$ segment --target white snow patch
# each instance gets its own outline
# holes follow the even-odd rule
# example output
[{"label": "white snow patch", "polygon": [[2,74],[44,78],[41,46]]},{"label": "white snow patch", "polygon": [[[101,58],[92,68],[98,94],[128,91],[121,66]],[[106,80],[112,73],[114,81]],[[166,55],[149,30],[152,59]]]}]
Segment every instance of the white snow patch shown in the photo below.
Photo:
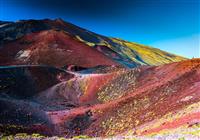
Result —
[{"label": "white snow patch", "polygon": [[16,58],[19,59],[25,59],[29,58],[31,51],[29,50],[21,50],[17,53]]},{"label": "white snow patch", "polygon": [[4,27],[10,24],[2,24],[1,26],[0,24],[0,28]]}]

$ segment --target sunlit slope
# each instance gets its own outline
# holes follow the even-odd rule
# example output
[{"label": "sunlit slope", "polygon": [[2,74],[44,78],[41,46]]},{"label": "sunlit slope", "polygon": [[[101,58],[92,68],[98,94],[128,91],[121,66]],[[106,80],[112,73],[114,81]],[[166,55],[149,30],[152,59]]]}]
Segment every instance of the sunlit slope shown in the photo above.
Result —
[{"label": "sunlit slope", "polygon": [[[53,30],[57,31],[57,35],[61,32],[70,36],[73,41],[70,46],[72,46],[78,43],[82,42],[81,50],[89,47],[95,51],[98,51],[109,59],[123,66],[131,68],[136,67],[143,65],[157,65],[185,60],[185,58],[157,49],[138,44],[126,41],[119,39],[107,37],[90,31],[77,26],[67,22],[61,19],[49,20],[51,19],[45,19],[43,20],[24,20],[16,22],[0,22],[0,49],[5,49],[8,43],[18,42],[17,40],[33,33],[37,33],[45,31]],[[43,45],[43,40],[41,40],[36,42]],[[82,52],[82,55],[86,56],[87,55]],[[91,59],[97,59],[95,57]],[[74,62],[72,65],[76,65]],[[105,65],[102,62],[101,65]],[[77,57],[78,55],[73,56]],[[51,32],[48,33],[51,34]]]},{"label": "sunlit slope", "polygon": [[[127,41],[120,39],[113,38],[109,38],[101,36],[98,38],[102,40],[101,41],[97,43],[91,42],[89,42],[86,40],[81,39],[78,35],[77,38],[77,39],[92,47],[99,48],[97,49],[106,55],[119,62],[120,63],[130,67],[133,67],[143,65],[160,65],[174,62],[178,62],[184,60],[188,59],[181,56],[180,56],[155,48],[136,43]],[[98,49],[103,47],[105,48],[106,47],[110,49]],[[121,58],[123,58],[123,62],[122,60]]]},{"label": "sunlit slope", "polygon": [[114,38],[112,38],[112,42],[113,41],[125,47],[127,47],[128,48],[124,50],[123,53],[130,57],[132,61],[134,61],[142,65],[159,65],[168,63],[181,61],[186,59],[186,58],[166,52],[156,48],[151,47],[136,43],[123,40]]},{"label": "sunlit slope", "polygon": [[[186,58],[164,51],[161,50],[156,48],[151,47],[136,43],[127,41],[121,39],[115,38],[109,38],[95,34],[92,36],[96,36],[99,40],[99,42],[88,41],[83,39],[79,36],[76,36],[79,40],[92,47],[98,48],[99,47],[106,47],[110,49],[109,51],[104,49],[105,50],[101,52],[116,60],[121,63],[130,67],[134,67],[135,66],[131,64],[134,62],[136,66],[141,65],[158,65],[170,63],[174,62],[178,62],[184,60],[186,60]],[[120,61],[120,58],[116,56],[121,56],[123,59],[123,61]],[[103,49],[99,49],[100,51]]]}]

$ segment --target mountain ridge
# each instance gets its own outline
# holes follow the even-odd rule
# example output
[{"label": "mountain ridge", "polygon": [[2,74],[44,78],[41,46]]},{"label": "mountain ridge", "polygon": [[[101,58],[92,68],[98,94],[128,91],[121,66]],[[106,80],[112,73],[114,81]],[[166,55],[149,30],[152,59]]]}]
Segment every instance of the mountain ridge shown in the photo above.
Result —
[{"label": "mountain ridge", "polygon": [[[2,50],[4,45],[15,40],[22,38],[22,37],[33,33],[40,32],[47,30],[53,30],[66,32],[66,33],[71,35],[73,38],[77,38],[81,42],[82,42],[86,45],[91,47],[99,51],[116,62],[126,67],[135,67],[143,65],[158,65],[173,62],[184,60],[187,59],[182,57],[178,56],[162,51],[158,49],[150,48],[146,46],[128,42],[123,40],[119,40],[101,35],[95,33],[79,27],[73,24],[66,22],[61,19],[49,20],[51,19],[46,19],[42,20],[23,20],[16,22],[8,23],[0,28],[0,40],[1,38],[0,44]],[[148,52],[145,55],[145,51]]]},{"label": "mountain ridge", "polygon": [[44,20],[23,20],[16,22],[0,22],[0,132],[4,138],[20,139],[19,135],[26,139],[27,134],[32,134],[28,139],[33,139],[36,133],[46,136],[39,138],[56,139],[59,137],[72,138],[81,138],[83,137],[95,139],[126,139],[126,135],[134,139],[152,139],[161,138],[165,139],[184,138],[194,138],[199,139],[200,117],[200,59],[187,59],[158,49],[116,38],[102,36],[59,19],[53,20],[46,19]]}]

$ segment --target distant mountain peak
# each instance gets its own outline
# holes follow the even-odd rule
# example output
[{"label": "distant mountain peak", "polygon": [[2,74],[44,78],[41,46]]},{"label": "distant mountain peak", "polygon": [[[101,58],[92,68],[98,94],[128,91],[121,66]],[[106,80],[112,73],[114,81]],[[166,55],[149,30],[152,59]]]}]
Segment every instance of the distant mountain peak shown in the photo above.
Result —
[{"label": "distant mountain peak", "polygon": [[[114,60],[112,61],[120,65],[131,68],[143,65],[157,65],[184,60],[185,58],[168,53],[169,52],[162,51],[158,49],[135,43],[134,43],[117,38],[112,38],[97,34],[77,26],[67,22],[60,18],[58,18],[53,20],[51,19],[36,20],[32,19],[28,20],[22,20],[18,22],[14,22],[9,24],[4,24],[0,29],[0,45],[3,50],[8,43],[14,44],[14,49],[17,45],[13,43],[22,38],[26,41],[27,36],[34,36],[35,33],[51,30],[57,30],[62,31],[72,37],[73,41],[81,42],[84,46],[89,47],[97,51],[102,54],[109,59]],[[43,44],[43,40],[39,40],[39,44]],[[57,35],[53,35],[59,40],[58,39]],[[103,63],[97,65],[104,65]],[[96,59],[95,57],[92,59]],[[28,45],[31,46],[31,44]],[[84,54],[86,56],[88,55]]]},{"label": "distant mountain peak", "polygon": [[56,18],[55,21],[58,22],[66,22],[61,18]]}]

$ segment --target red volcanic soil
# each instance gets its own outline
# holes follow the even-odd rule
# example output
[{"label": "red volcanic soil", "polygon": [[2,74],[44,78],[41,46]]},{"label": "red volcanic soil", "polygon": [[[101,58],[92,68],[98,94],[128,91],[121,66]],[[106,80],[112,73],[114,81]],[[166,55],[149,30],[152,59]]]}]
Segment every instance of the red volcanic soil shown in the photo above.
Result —
[{"label": "red volcanic soil", "polygon": [[104,75],[99,74],[95,75],[90,77],[91,76],[87,76],[87,77],[83,79],[86,80],[87,84],[87,86],[84,93],[83,94],[80,98],[79,100],[80,104],[84,105],[85,103],[86,105],[98,103],[97,96],[97,95],[93,93],[97,93],[100,87],[106,86],[106,84],[108,84],[110,80],[114,78],[115,76],[116,78],[115,73],[111,74],[102,74]]},{"label": "red volcanic soil", "polygon": [[[81,105],[83,101],[90,106],[77,107],[69,111],[61,111],[47,112],[51,117],[52,122],[56,124],[59,130],[62,129],[62,132],[69,136],[82,134],[92,136],[109,136],[124,133],[131,131],[136,135],[144,135],[149,134],[163,130],[168,130],[187,125],[188,128],[192,123],[200,123],[199,114],[200,108],[198,105],[200,102],[200,58],[191,60],[154,67],[148,67],[138,68],[131,70],[121,70],[117,73],[95,76],[97,75],[91,75],[85,76],[71,84],[79,88],[76,84],[80,85],[84,83],[87,88],[81,90],[82,94],[79,98],[80,104]],[[107,78],[106,84],[101,83],[106,76]],[[76,124],[71,129],[70,123]],[[193,104],[193,106],[190,110],[186,109]],[[95,82],[92,85],[88,79]],[[157,124],[156,128],[150,123]],[[122,89],[118,88],[124,86]],[[165,116],[169,113],[168,117]],[[134,79],[135,83],[132,83]]]},{"label": "red volcanic soil", "polygon": [[[47,117],[42,119],[49,121],[45,124],[45,128],[49,128],[48,124],[52,126],[50,131],[52,135],[59,135],[69,137],[80,135],[88,135],[92,137],[106,137],[130,132],[137,136],[159,133],[162,131],[176,129],[184,126],[184,127],[188,128],[195,124],[200,124],[200,119],[199,115],[200,111],[200,59],[194,59],[160,66],[148,66],[132,69],[128,69],[120,68],[113,71],[109,69],[107,73],[91,74],[83,74],[55,85],[44,91],[39,93],[29,101],[34,102],[41,106],[42,110],[41,115],[44,111]],[[63,107],[64,105],[68,105],[68,107]],[[33,117],[37,118],[37,115]]]},{"label": "red volcanic soil", "polygon": [[3,45],[0,49],[0,65],[26,64],[38,64],[49,65],[53,66],[60,67],[67,65],[75,65],[83,67],[92,67],[100,65],[119,65],[114,61],[100,52],[93,48],[88,46],[65,32],[61,31],[50,30],[46,31],[42,31],[37,33],[32,33],[24,36],[16,41]]},{"label": "red volcanic soil", "polygon": [[196,112],[194,113],[190,113],[181,117],[178,119],[176,119],[171,122],[169,121],[164,123],[164,125],[148,130],[145,130],[147,131],[141,133],[141,135],[145,135],[158,132],[162,130],[168,129],[172,129],[182,126],[184,124],[188,124],[188,122],[193,122],[194,119],[196,121],[195,124],[197,121],[200,122],[200,112]]}]

